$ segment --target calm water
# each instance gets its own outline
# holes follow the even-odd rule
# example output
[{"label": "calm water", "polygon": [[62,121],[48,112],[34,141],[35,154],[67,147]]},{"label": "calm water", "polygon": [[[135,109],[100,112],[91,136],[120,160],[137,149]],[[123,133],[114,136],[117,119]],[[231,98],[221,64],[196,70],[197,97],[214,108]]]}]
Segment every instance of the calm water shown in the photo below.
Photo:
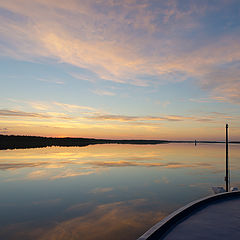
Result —
[{"label": "calm water", "polygon": [[[161,145],[99,145],[84,147],[57,147],[37,149],[11,150],[0,151],[0,239],[49,240],[100,239],[136,239],[150,227],[177,208],[193,200],[212,194],[211,186],[224,186],[225,164],[225,146],[220,144],[198,145],[196,147],[192,144],[163,144]],[[230,145],[231,181],[233,186],[240,187],[240,145]]]}]

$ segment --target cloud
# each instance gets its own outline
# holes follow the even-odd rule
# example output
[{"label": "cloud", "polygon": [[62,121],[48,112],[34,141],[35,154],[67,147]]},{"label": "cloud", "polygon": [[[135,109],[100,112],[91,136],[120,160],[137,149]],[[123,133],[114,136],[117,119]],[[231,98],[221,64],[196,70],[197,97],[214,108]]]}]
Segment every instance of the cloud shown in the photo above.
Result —
[{"label": "cloud", "polygon": [[[48,112],[47,114],[39,113],[34,113],[22,111],[16,110],[0,110],[0,117],[16,117],[31,118],[48,119],[58,118],[59,119],[69,120],[72,119],[71,117],[66,115],[67,114],[55,112]],[[38,106],[37,108],[39,108]]]},{"label": "cloud", "polygon": [[22,117],[39,118],[50,118],[52,117],[44,114],[36,113],[31,113],[22,111],[14,110],[0,110],[0,116],[15,117]]},{"label": "cloud", "polygon": [[52,79],[38,78],[37,80],[41,81],[42,82],[53,83],[62,85],[63,83],[64,85],[64,81],[60,80]]},{"label": "cloud", "polygon": [[84,73],[70,73],[71,76],[77,79],[91,82],[96,82],[96,81],[98,78],[98,76],[91,75],[89,76],[88,74]]},{"label": "cloud", "polygon": [[190,98],[189,101],[200,103],[206,103],[211,102],[211,99],[209,98]]},{"label": "cloud", "polygon": [[53,102],[53,104],[60,107],[69,112],[72,112],[82,110],[92,111],[96,111],[97,110],[93,108],[88,106],[82,106],[74,104],[69,104],[57,102]]},{"label": "cloud", "polygon": [[29,101],[25,102],[28,104],[33,108],[39,110],[44,110],[45,111],[50,109],[48,108],[50,108],[48,104],[40,102]]},{"label": "cloud", "polygon": [[[91,127],[97,128],[120,129],[130,127],[128,126],[142,127],[150,129],[155,129],[161,127],[162,124],[180,122],[201,122],[216,123],[221,122],[226,119],[231,120],[232,122],[238,119],[238,115],[230,115],[225,113],[203,112],[186,116],[182,115],[143,116],[122,115],[107,113],[92,107],[56,102],[49,103],[33,102],[27,101],[23,103],[29,105],[33,108],[45,112],[30,112],[4,109],[0,110],[0,115],[1,121],[7,128],[12,127],[9,123],[21,124],[21,126],[25,125],[29,127],[32,126],[40,125],[49,129],[52,128],[66,129],[93,128]],[[33,122],[32,118],[40,120]],[[112,122],[111,124],[105,125],[106,122]]]},{"label": "cloud", "polygon": [[[225,49],[225,61],[223,59],[218,62],[210,69],[206,68],[206,69],[203,73],[201,84],[201,88],[212,91],[210,97],[215,100],[220,101],[225,101],[233,103],[240,103],[240,97],[239,93],[240,85],[240,55],[239,53],[240,47],[232,47],[232,49],[229,53],[229,49]],[[228,43],[234,46],[236,43],[232,41]],[[224,58],[224,53],[223,56],[219,56],[219,58]],[[224,49],[224,45],[222,48]]]},{"label": "cloud", "polygon": [[119,115],[115,115],[111,114],[103,115],[98,114],[96,115],[95,115],[87,117],[87,118],[97,120],[103,121],[101,120],[116,121],[124,122],[139,121],[165,121],[163,120],[172,121],[180,121],[186,119],[191,119],[191,117],[173,116],[162,117],[152,116],[142,116],[144,117],[139,116],[135,116]]},{"label": "cloud", "polygon": [[113,96],[116,94],[114,93],[106,90],[96,89],[92,91],[94,93],[101,96]]},{"label": "cloud", "polygon": [[[21,106],[25,108],[29,106],[30,106],[34,109],[44,111],[48,111],[48,114],[52,115],[55,113],[57,114],[56,110],[64,110],[67,112],[75,112],[84,111],[90,112],[88,111],[97,112],[97,109],[94,108],[89,106],[85,106],[74,104],[65,103],[61,102],[53,101],[54,102],[38,101],[27,100],[15,99],[8,99],[8,101],[20,104]],[[62,113],[58,112],[60,113],[58,114],[64,114]],[[55,107],[59,107],[58,109]],[[51,112],[50,112],[51,110],[53,111]],[[53,112],[54,109],[55,112]]]},{"label": "cloud", "polygon": [[163,122],[161,121],[169,122],[188,121],[207,122],[212,122],[216,121],[219,117],[219,115],[215,115],[213,114],[205,116],[190,116],[170,115],[165,115],[161,117],[159,116],[137,116],[119,115],[107,114],[103,115],[99,114],[95,114],[87,116],[84,118],[91,119],[101,121],[114,121],[125,122],[129,123],[133,122],[140,125],[144,123],[149,124],[151,124],[151,122]]},{"label": "cloud", "polygon": [[[65,62],[87,70],[93,75],[74,76],[84,80],[96,81],[100,79],[142,86],[150,86],[154,82],[160,82],[183,81],[189,77],[193,77],[204,89],[208,89],[214,97],[223,97],[223,101],[239,102],[239,65],[235,68],[234,73],[231,65],[240,60],[239,33],[231,28],[227,36],[224,32],[209,37],[207,29],[209,23],[204,19],[213,13],[221,15],[221,11],[231,8],[237,1],[218,1],[217,5],[210,2],[201,4],[195,1],[190,1],[183,7],[181,1],[158,1],[114,1],[110,0],[100,1],[77,1],[71,0],[67,2],[61,0],[43,1],[38,0],[34,1],[24,0],[19,4],[17,0],[12,1],[2,1],[0,5],[4,11],[1,17],[1,29],[3,41],[0,46],[3,55],[19,59],[34,61],[44,61],[38,59],[53,59],[57,62]],[[143,75],[153,76],[156,80],[149,78],[144,80],[139,77]],[[231,66],[223,68],[221,67],[227,64]],[[224,74],[216,74],[216,70]]]}]

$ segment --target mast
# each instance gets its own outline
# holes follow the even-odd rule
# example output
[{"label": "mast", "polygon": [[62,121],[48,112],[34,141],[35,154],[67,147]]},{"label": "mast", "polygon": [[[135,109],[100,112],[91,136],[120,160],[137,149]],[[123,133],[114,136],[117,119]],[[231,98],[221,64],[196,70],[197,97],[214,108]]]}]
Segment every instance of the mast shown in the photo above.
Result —
[{"label": "mast", "polygon": [[226,175],[225,179],[226,183],[226,192],[230,191],[229,190],[229,177],[228,162],[228,124],[226,124]]}]

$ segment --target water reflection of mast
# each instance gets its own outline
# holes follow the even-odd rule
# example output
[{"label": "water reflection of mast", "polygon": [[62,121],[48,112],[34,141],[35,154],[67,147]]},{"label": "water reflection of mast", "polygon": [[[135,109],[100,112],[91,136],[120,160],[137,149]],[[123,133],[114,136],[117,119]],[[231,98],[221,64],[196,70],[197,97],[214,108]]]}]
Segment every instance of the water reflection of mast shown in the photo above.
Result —
[{"label": "water reflection of mast", "polygon": [[229,190],[229,177],[228,162],[228,124],[226,124],[226,175],[225,179],[226,183],[226,192],[230,191]]}]

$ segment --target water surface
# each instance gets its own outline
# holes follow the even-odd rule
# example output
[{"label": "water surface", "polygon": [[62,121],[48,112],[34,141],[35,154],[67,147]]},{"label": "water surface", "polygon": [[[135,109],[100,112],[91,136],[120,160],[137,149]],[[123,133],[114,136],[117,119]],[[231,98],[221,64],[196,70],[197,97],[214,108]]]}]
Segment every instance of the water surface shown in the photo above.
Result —
[{"label": "water surface", "polygon": [[[85,147],[56,147],[32,149],[4,150],[0,151],[0,239],[72,240],[79,239],[87,240],[98,239],[136,239],[151,226],[176,209],[193,200],[212,194],[211,186],[224,186],[225,164],[225,144],[200,144],[195,147],[193,144],[128,145],[105,145],[93,145]],[[231,184],[240,187],[240,145],[230,145]]]}]

